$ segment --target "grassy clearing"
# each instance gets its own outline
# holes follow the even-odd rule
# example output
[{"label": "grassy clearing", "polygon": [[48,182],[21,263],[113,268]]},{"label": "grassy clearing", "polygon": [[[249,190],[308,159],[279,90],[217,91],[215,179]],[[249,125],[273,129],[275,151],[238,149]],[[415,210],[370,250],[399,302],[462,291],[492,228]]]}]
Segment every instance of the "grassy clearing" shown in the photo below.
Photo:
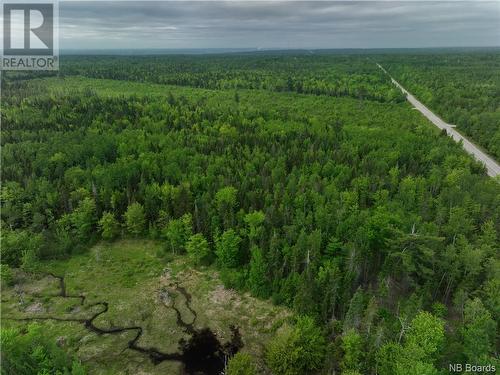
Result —
[{"label": "grassy clearing", "polygon": [[[58,297],[58,281],[50,276],[33,276],[17,272],[16,284],[3,290],[2,317],[28,317],[55,316],[63,318],[88,318],[97,309],[88,306],[94,302],[105,301],[109,302],[109,311],[96,319],[95,325],[107,328],[140,325],[145,330],[138,344],[144,347],[154,346],[164,352],[177,352],[179,339],[187,337],[177,325],[175,312],[166,306],[159,296],[161,291],[167,291],[187,322],[192,321],[194,315],[187,309],[183,296],[171,287],[176,282],[192,295],[191,306],[198,314],[196,328],[208,327],[214,331],[222,343],[230,339],[230,325],[239,326],[245,350],[261,360],[263,346],[275,330],[290,314],[285,309],[224,288],[221,283],[215,270],[211,268],[193,269],[181,255],[168,262],[155,256],[161,244],[152,241],[138,240],[122,240],[111,244],[101,242],[84,254],[76,255],[69,259],[42,263],[42,271],[65,276],[67,294],[84,294],[87,302],[81,307],[79,299]],[[73,322],[41,321],[47,333],[60,341],[68,351],[76,353],[92,374],[170,374],[181,373],[180,364],[173,362],[164,362],[155,367],[146,356],[127,349],[127,342],[134,336],[134,332],[112,335],[97,335],[86,330],[81,323]],[[4,326],[29,324],[5,319],[1,322]]]}]

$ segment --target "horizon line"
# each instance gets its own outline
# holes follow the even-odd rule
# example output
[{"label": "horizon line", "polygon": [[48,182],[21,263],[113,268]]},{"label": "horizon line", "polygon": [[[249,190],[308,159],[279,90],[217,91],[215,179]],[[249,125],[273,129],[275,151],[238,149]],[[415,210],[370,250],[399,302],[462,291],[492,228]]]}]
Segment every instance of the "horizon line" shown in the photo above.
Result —
[{"label": "horizon line", "polygon": [[278,52],[295,51],[299,52],[328,51],[363,51],[386,50],[469,50],[500,49],[500,45],[495,46],[439,46],[417,47],[340,47],[318,48],[290,48],[272,47],[268,48],[250,47],[197,47],[175,48],[169,47],[161,48],[157,47],[149,48],[61,48],[59,52],[60,55],[82,54],[86,52],[94,52],[101,53],[105,52],[116,53],[121,52],[122,56],[128,53],[132,54],[140,52],[149,52],[150,56],[156,52],[198,52],[198,54],[208,54],[211,52],[233,53],[244,52]]}]

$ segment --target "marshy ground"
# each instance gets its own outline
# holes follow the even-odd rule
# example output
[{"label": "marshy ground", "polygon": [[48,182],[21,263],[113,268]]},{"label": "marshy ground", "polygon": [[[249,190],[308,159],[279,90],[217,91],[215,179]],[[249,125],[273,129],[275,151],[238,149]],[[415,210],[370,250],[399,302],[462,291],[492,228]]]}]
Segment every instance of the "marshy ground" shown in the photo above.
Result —
[{"label": "marshy ground", "polygon": [[14,285],[4,288],[2,295],[2,326],[24,326],[33,321],[39,322],[50,336],[68,351],[76,354],[92,374],[214,374],[219,372],[228,356],[239,350],[250,352],[258,360],[262,357],[263,345],[290,314],[284,309],[226,288],[222,284],[213,268],[194,269],[182,255],[167,261],[156,256],[161,244],[152,241],[124,240],[110,244],[100,243],[84,254],[73,256],[69,259],[43,263],[39,271],[33,274],[17,271]]}]

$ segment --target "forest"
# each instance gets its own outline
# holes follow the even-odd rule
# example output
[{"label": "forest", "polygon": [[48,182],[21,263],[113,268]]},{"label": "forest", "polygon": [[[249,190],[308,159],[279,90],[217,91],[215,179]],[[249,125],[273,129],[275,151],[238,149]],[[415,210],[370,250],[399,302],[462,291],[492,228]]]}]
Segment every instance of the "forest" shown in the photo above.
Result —
[{"label": "forest", "polygon": [[357,57],[356,66],[352,66],[352,55],[336,55],[334,65],[329,54],[317,54],[313,56],[306,54],[262,54],[220,55],[205,55],[194,57],[185,55],[164,57],[160,56],[155,57],[147,56],[142,57],[90,56],[83,57],[65,56],[66,63],[59,74],[63,76],[72,75],[120,80],[127,80],[222,90],[229,89],[254,89],[284,92],[292,92],[340,97],[344,96],[383,102],[396,102],[405,100],[400,92],[391,85],[384,75],[373,70],[373,61],[365,57]]},{"label": "forest", "polygon": [[[448,373],[450,363],[474,363],[475,373],[498,368],[500,305],[500,184],[486,175],[484,167],[414,110],[374,63],[379,60],[391,74],[431,108],[498,157],[500,151],[498,53],[464,53],[460,55],[347,55],[322,53],[315,55],[305,53],[186,56],[64,56],[58,74],[2,75],[2,287],[13,291],[20,279],[40,272],[56,261],[85,256],[92,246],[130,239],[158,243],[155,262],[168,263],[180,256],[194,270],[215,270],[227,290],[234,290],[292,311],[282,326],[274,326],[260,353],[253,355],[243,349],[228,359],[224,374],[324,374],[435,375]],[[2,374],[93,373],[75,351],[63,350],[41,332],[44,320],[35,325],[2,319]]]},{"label": "forest", "polygon": [[497,52],[468,54],[463,52],[443,55],[440,59],[435,59],[428,55],[412,55],[401,58],[393,56],[386,58],[386,65],[390,73],[403,85],[429,107],[437,112],[446,121],[457,126],[458,130],[481,146],[490,154],[498,160],[500,156],[500,57],[499,51],[493,50]]}]

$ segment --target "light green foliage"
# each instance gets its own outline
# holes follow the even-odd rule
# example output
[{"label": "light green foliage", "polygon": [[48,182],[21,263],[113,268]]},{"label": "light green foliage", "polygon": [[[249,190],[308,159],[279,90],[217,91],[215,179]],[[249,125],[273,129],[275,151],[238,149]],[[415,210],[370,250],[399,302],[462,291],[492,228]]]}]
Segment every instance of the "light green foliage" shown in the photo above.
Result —
[{"label": "light green foliage", "polygon": [[434,354],[440,349],[444,339],[444,322],[440,319],[427,312],[421,312],[411,321],[411,327],[406,338],[405,346],[408,350],[413,352],[414,358],[431,361],[434,357]]},{"label": "light green foliage", "polygon": [[251,250],[251,256],[249,273],[248,282],[249,287],[253,295],[264,298],[268,296],[269,292],[266,273],[266,264],[263,255],[262,250],[255,245]]},{"label": "light green foliage", "polygon": [[266,349],[266,363],[275,375],[298,375],[307,374],[318,369],[322,366],[324,360],[326,341],[320,329],[316,327],[312,319],[308,317],[300,317],[293,328],[287,325],[279,330],[274,338],[269,343]]},{"label": "light green foliage", "polygon": [[23,256],[28,253],[36,257],[37,257],[43,244],[43,236],[40,234],[35,234],[25,230],[11,230],[3,227],[1,232],[2,240],[0,250],[2,263],[7,264],[13,267],[17,267],[21,265]]},{"label": "light green foliage", "polygon": [[491,316],[490,312],[484,307],[482,301],[478,298],[466,301],[464,315],[465,321],[462,330],[462,334],[464,346],[464,353],[470,363],[478,363],[485,360],[490,356],[492,356],[495,349],[495,342],[497,325]]},{"label": "light green foliage", "polygon": [[261,211],[255,211],[245,215],[244,220],[248,227],[248,236],[251,242],[257,240],[262,231],[262,225],[265,219],[265,214]]},{"label": "light green foliage", "polygon": [[143,206],[139,203],[135,202],[128,207],[125,216],[125,222],[127,229],[129,233],[135,236],[139,236],[144,232],[145,226],[145,216]]},{"label": "light green foliage", "polygon": [[340,374],[343,375],[362,375],[361,373],[355,370],[346,370],[348,371],[344,371]]},{"label": "light green foliage", "polygon": [[234,210],[237,205],[237,189],[231,186],[226,187],[222,188],[216,193],[215,197],[217,208],[222,219],[224,223],[224,227],[227,228],[234,223]]},{"label": "light green foliage", "polygon": [[494,226],[494,222],[491,220],[487,220],[481,227],[481,232],[482,232],[480,236],[479,245],[485,248],[487,252],[494,251],[494,249],[498,244],[497,234]]},{"label": "light green foliage", "polygon": [[84,366],[83,366],[81,362],[77,360],[73,360],[71,367],[71,375],[84,375],[87,373]]},{"label": "light green foliage", "polygon": [[162,232],[162,236],[166,239],[167,245],[167,249],[173,253],[182,252],[185,250],[185,246],[187,241],[192,234],[192,216],[189,214],[184,214],[181,218],[177,219],[173,219],[169,221],[165,227]]},{"label": "light green foliage", "polygon": [[300,375],[300,370],[298,364],[300,360],[300,348],[297,347],[298,338],[293,328],[289,326],[286,326],[281,328],[267,346],[266,351],[266,363],[275,375]]},{"label": "light green foliage", "polygon": [[98,224],[100,229],[102,238],[106,240],[112,240],[116,238],[119,234],[120,226],[118,222],[115,218],[112,212],[104,212]]},{"label": "light green foliage", "polygon": [[85,370],[79,362],[70,358],[62,349],[57,346],[54,339],[45,335],[41,326],[37,324],[31,324],[27,326],[27,332],[22,334],[18,330],[10,328],[3,329],[1,337],[2,357],[2,374],[31,375],[43,375],[48,374],[60,375],[64,374],[81,375],[85,374]]},{"label": "light green foliage", "polygon": [[79,204],[77,208],[71,213],[71,219],[77,239],[80,241],[87,241],[92,234],[94,227],[96,223],[96,208],[94,200],[90,198],[84,198]]},{"label": "light green foliage", "polygon": [[438,352],[441,348],[444,338],[444,324],[442,320],[427,312],[419,312],[411,322],[410,329],[403,345],[392,343],[388,343],[384,345],[378,350],[377,357],[378,370],[380,375],[403,375],[407,374],[414,375],[422,374],[431,375],[436,375],[440,372],[434,365]]},{"label": "light green foliage", "polygon": [[380,375],[396,375],[395,371],[397,363],[402,360],[403,354],[403,350],[402,346],[394,342],[390,342],[383,345],[377,352],[377,370]]},{"label": "light green foliage", "polygon": [[67,254],[71,253],[75,242],[71,220],[70,214],[64,214],[56,221],[54,233],[57,240],[57,251],[54,251],[54,254],[57,255]]},{"label": "light green foliage", "polygon": [[363,340],[360,334],[354,330],[350,330],[342,336],[342,349],[344,353],[342,362],[341,366],[345,371],[350,370],[360,371],[361,363],[363,363],[364,352],[363,351]]},{"label": "light green foliage", "polygon": [[218,207],[222,209],[231,209],[235,207],[237,201],[236,200],[237,189],[231,186],[226,187],[222,188],[216,193],[215,197],[216,201]]},{"label": "light green foliage", "polygon": [[14,276],[11,267],[7,264],[0,264],[0,273],[1,283],[2,287],[12,285],[14,281]]},{"label": "light green foliage", "polygon": [[419,361],[415,362],[410,358],[405,361],[397,362],[395,365],[395,371],[394,375],[439,375],[440,371],[436,367],[429,363]]},{"label": "light green foliage", "polygon": [[216,254],[218,261],[222,267],[227,267],[231,268],[238,267],[242,262],[242,254],[240,248],[241,239],[237,233],[233,229],[229,229],[224,232],[220,237],[216,239]]},{"label": "light green foliage", "polygon": [[257,368],[251,355],[247,353],[241,352],[237,352],[228,362],[227,367],[225,373],[227,375],[257,375]]},{"label": "light green foliage", "polygon": [[210,260],[211,253],[208,242],[200,232],[189,237],[188,242],[187,240],[186,247],[187,253],[190,258],[194,263],[198,265],[203,264],[207,264]]},{"label": "light green foliage", "polygon": [[[494,319],[497,324],[500,318],[500,277],[494,277],[484,284],[484,296],[485,294],[484,302],[485,306],[487,306],[489,310],[492,314]],[[500,269],[500,261],[495,266]]]},{"label": "light green foliage", "polygon": [[439,302],[435,302],[432,306],[432,310],[433,314],[434,315],[439,318],[445,318],[445,317],[447,313],[447,308],[444,304]]},{"label": "light green foliage", "polygon": [[35,272],[39,263],[39,256],[38,252],[34,249],[27,249],[23,251],[21,261],[21,268],[26,271],[29,272]]}]

